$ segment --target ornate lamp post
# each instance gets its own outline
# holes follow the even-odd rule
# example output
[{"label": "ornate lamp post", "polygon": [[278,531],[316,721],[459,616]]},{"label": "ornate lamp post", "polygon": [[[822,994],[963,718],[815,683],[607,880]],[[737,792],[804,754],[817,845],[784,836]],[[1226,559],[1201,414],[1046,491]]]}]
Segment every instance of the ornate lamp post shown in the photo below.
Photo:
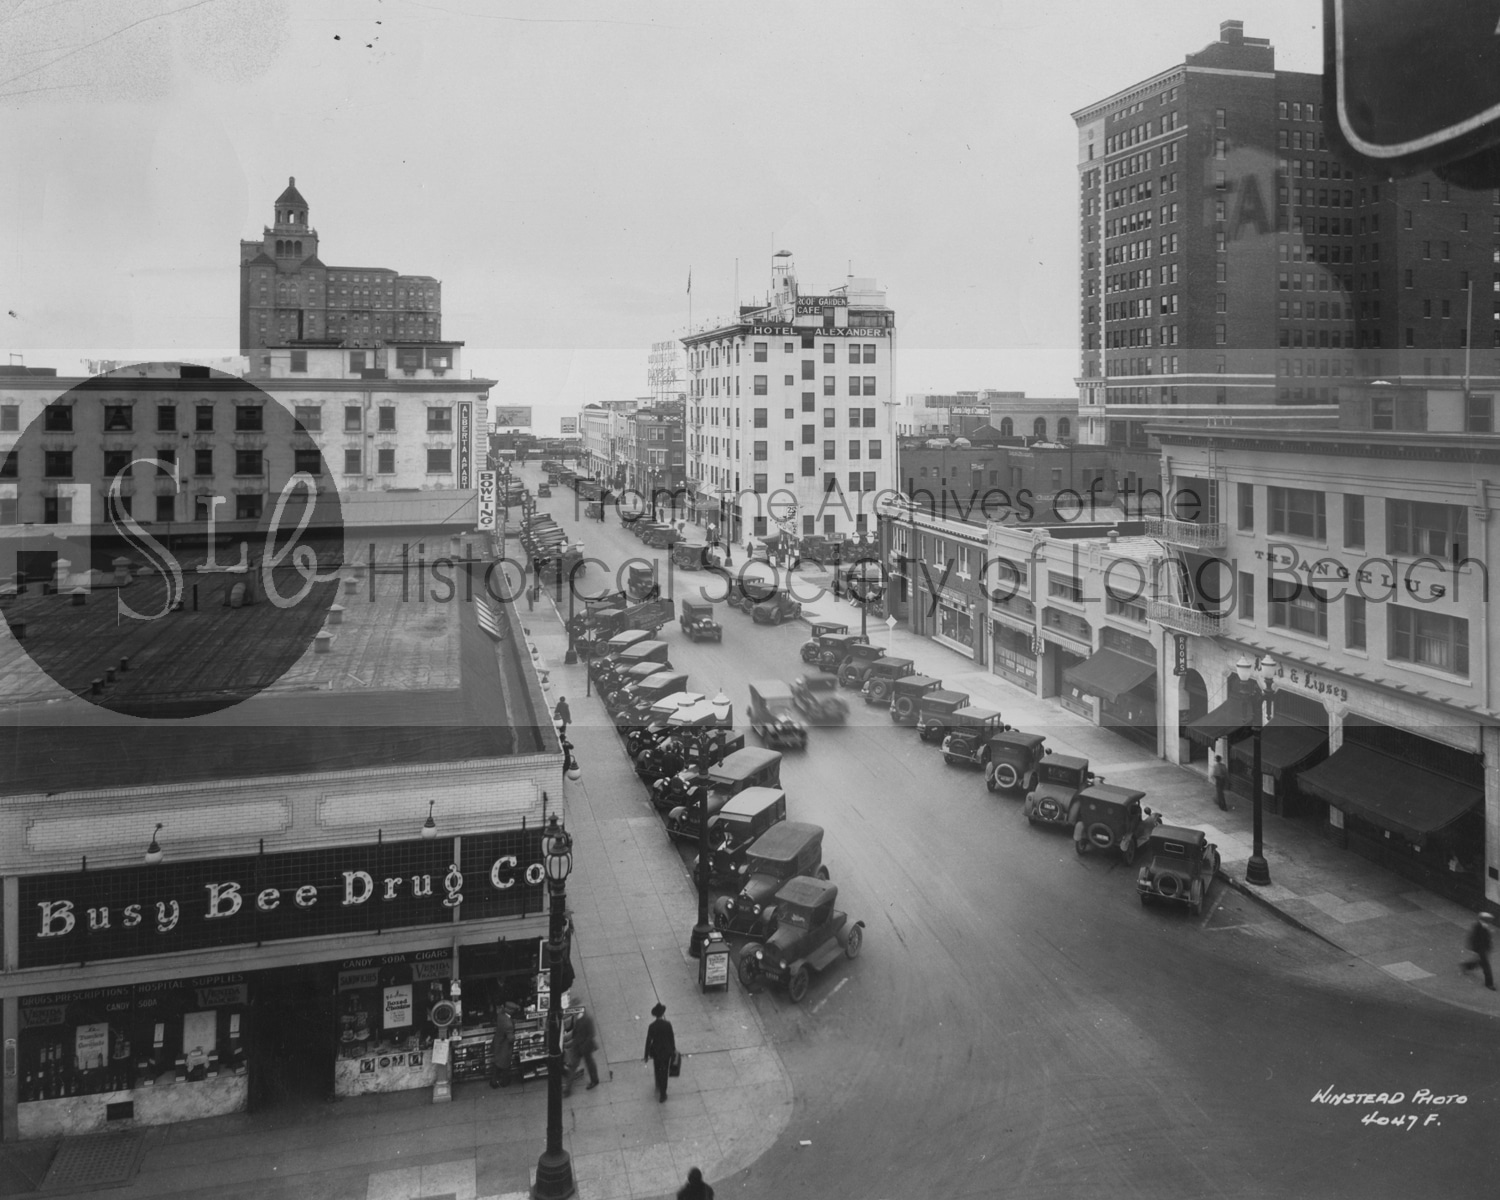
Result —
[{"label": "ornate lamp post", "polygon": [[1253,740],[1252,779],[1253,820],[1253,851],[1246,868],[1246,881],[1252,884],[1264,886],[1271,882],[1268,864],[1263,852],[1262,749],[1262,733],[1265,722],[1274,712],[1274,661],[1268,654],[1254,664],[1242,655],[1235,666],[1237,692],[1242,708],[1242,718],[1251,731]]},{"label": "ornate lamp post", "polygon": [[[709,787],[699,784],[697,788],[696,802],[699,820],[698,841],[698,866],[696,882],[698,891],[698,916],[690,938],[689,955],[696,958],[701,955],[702,948],[712,927],[709,916],[710,870],[709,817],[708,809]],[[711,703],[715,710],[717,724],[711,736],[716,737],[722,736],[720,731],[728,731],[733,725],[733,705],[728,696],[721,691]]]},{"label": "ornate lamp post", "polygon": [[536,1200],[563,1200],[574,1195],[575,1187],[570,1157],[562,1144],[562,1091],[563,1073],[562,1050],[562,973],[566,909],[565,888],[572,866],[572,841],[555,813],[550,816],[542,841],[544,868],[549,885],[550,911],[548,951],[550,996],[546,1030],[548,1073],[547,1147],[539,1159],[531,1195]]}]

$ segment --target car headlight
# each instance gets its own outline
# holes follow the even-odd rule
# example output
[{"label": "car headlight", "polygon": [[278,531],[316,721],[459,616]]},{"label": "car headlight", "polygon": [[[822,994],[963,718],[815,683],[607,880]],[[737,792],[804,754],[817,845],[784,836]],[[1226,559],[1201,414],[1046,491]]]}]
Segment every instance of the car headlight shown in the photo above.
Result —
[{"label": "car headlight", "polygon": [[953,740],[951,736],[946,736],[941,743],[941,747],[943,751],[947,751],[951,748]]},{"label": "car headlight", "polygon": [[755,956],[756,960],[764,960],[764,952],[757,949]]},{"label": "car headlight", "polygon": [[753,914],[758,916],[762,910],[762,906],[759,904],[755,904],[753,907]]}]

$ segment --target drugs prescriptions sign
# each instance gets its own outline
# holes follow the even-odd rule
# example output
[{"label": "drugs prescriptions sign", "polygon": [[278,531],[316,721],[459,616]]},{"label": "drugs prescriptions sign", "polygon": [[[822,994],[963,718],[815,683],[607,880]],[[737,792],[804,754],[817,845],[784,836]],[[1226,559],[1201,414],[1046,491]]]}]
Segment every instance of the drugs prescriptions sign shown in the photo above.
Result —
[{"label": "drugs prescriptions sign", "polygon": [[496,529],[497,503],[497,472],[485,470],[477,473],[478,483],[478,516],[476,526],[477,530],[492,530]]},{"label": "drugs prescriptions sign", "polygon": [[1391,174],[1403,174],[1471,156],[1500,141],[1500,3],[1478,0],[1325,0],[1325,97],[1329,112],[1325,125],[1344,150]]}]

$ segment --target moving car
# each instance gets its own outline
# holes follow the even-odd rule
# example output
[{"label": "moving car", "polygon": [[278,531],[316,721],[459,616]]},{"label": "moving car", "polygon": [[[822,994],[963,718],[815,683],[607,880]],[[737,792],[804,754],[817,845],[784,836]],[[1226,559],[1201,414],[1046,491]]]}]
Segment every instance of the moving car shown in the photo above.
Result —
[{"label": "moving car", "polygon": [[775,595],[777,591],[774,585],[763,581],[740,576],[735,578],[727,590],[728,594],[726,601],[729,607],[748,615],[752,614],[755,606]]},{"label": "moving car", "polygon": [[778,590],[768,597],[755,604],[751,610],[752,619],[755,623],[778,625],[788,620],[795,619],[800,615],[802,605],[786,592]]},{"label": "moving car", "polygon": [[737,960],[739,979],[749,992],[764,986],[785,986],[790,1001],[799,1003],[808,992],[811,971],[823,969],[841,955],[857,958],[862,945],[864,921],[849,922],[846,914],[835,909],[838,888],[830,882],[807,876],[793,877],[776,894],[776,927],[763,944],[752,942],[741,948]]},{"label": "moving car", "polygon": [[774,929],[774,896],[785,882],[796,876],[805,875],[827,880],[829,873],[821,858],[824,829],[820,826],[801,822],[783,821],[766,831],[748,847],[737,869],[740,885],[737,895],[720,897],[714,904],[713,922],[720,931],[763,939]]},{"label": "moving car", "polygon": [[989,760],[991,735],[1006,728],[998,711],[976,706],[968,706],[954,711],[949,718],[948,732],[944,735],[941,745],[945,764],[952,765],[959,763],[983,767]]},{"label": "moving car", "polygon": [[801,676],[791,684],[792,701],[807,721],[818,724],[842,723],[847,720],[849,713],[848,703],[838,694],[837,682],[832,676]]},{"label": "moving car", "polygon": [[808,736],[807,728],[798,715],[791,688],[780,680],[764,680],[749,684],[749,699],[748,720],[753,730],[765,745],[777,749],[806,749]]},{"label": "moving car", "polygon": [[[812,660],[824,671],[836,673],[843,664],[856,653],[855,646],[869,646],[868,638],[861,633],[841,633],[820,635],[817,639],[818,648],[816,657]],[[871,658],[880,656],[879,651],[871,646],[870,651]]]},{"label": "moving car", "polygon": [[867,704],[884,705],[891,700],[895,681],[916,673],[913,659],[897,657],[882,657],[871,663],[861,687],[861,694]]},{"label": "moving car", "polygon": [[679,622],[684,634],[693,642],[709,640],[722,643],[723,633],[722,625],[713,618],[713,604],[705,602],[701,603],[683,599],[681,603],[681,612]]},{"label": "moving car", "polygon": [[971,698],[968,694],[939,688],[925,692],[919,696],[916,728],[920,738],[923,742],[941,741],[953,723],[952,717],[955,712],[970,705]]},{"label": "moving car", "polygon": [[1200,916],[1220,864],[1219,852],[1202,830],[1159,824],[1150,833],[1145,850],[1147,860],[1138,873],[1137,890],[1143,907],[1157,900],[1185,904],[1194,916]]},{"label": "moving car", "polygon": [[845,634],[849,632],[847,624],[831,622],[814,622],[811,626],[808,640],[803,643],[799,650],[801,660],[805,663],[818,663],[822,647],[820,639],[827,635],[838,634]]},{"label": "moving car", "polygon": [[1161,815],[1141,806],[1145,793],[1141,791],[1107,784],[1092,784],[1078,794],[1079,811],[1074,830],[1074,843],[1077,854],[1081,856],[1091,849],[1103,851],[1117,850],[1128,865],[1133,863],[1138,849],[1148,841],[1152,832],[1162,821]]},{"label": "moving car", "polygon": [[551,495],[551,488],[549,482],[541,482],[537,485],[536,494],[538,498],[549,498]]},{"label": "moving car", "polygon": [[[751,844],[786,817],[786,793],[778,788],[752,787],[744,790],[730,800],[709,822],[709,881],[711,885],[730,879],[738,886],[739,869]],[[696,856],[693,865],[696,880],[699,862]]]},{"label": "moving car", "polygon": [[1044,748],[1045,735],[1010,729],[993,734],[989,740],[989,759],[985,767],[986,790],[1031,790],[1035,785],[1039,766],[1050,752]]},{"label": "moving car", "polygon": [[894,680],[889,709],[892,722],[900,724],[916,724],[920,698],[925,694],[941,689],[943,681],[920,674],[913,674]]},{"label": "moving car", "polygon": [[1036,783],[1023,802],[1023,815],[1033,824],[1042,823],[1074,827],[1078,820],[1078,794],[1093,783],[1104,783],[1104,778],[1090,773],[1088,758],[1050,754],[1039,764]]}]

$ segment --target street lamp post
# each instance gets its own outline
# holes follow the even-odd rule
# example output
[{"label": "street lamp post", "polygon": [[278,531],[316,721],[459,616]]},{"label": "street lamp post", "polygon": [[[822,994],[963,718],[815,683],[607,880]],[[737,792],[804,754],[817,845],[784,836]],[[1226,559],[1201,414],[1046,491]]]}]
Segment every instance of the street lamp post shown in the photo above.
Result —
[{"label": "street lamp post", "polygon": [[570,1157],[562,1144],[562,1082],[563,966],[567,879],[572,867],[572,840],[554,812],[550,817],[543,839],[544,868],[549,885],[550,909],[548,952],[550,994],[546,1030],[548,1077],[547,1147],[539,1159],[531,1195],[534,1200],[563,1200],[574,1195],[575,1187]]},{"label": "street lamp post", "polygon": [[1246,882],[1260,886],[1268,885],[1271,881],[1268,864],[1263,852],[1262,747],[1262,735],[1268,707],[1273,705],[1275,688],[1271,673],[1275,666],[1274,660],[1268,655],[1253,664],[1242,654],[1235,667],[1243,718],[1252,731],[1253,742],[1252,765],[1253,850],[1246,867]]},{"label": "street lamp post", "polygon": [[698,894],[698,916],[690,937],[689,956],[696,958],[701,956],[702,948],[711,929],[708,912],[709,880],[709,861],[710,857],[708,827],[709,820],[708,805],[709,788],[701,783],[696,785],[698,793],[698,866],[696,882]]}]

